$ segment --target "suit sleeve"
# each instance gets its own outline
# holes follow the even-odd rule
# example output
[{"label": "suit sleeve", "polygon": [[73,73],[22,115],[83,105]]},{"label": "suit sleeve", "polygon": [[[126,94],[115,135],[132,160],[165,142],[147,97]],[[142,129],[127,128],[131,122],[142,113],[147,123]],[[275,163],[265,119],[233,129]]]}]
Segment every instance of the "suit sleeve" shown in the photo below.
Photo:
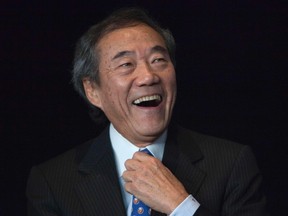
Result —
[{"label": "suit sleeve", "polygon": [[27,200],[27,210],[28,216],[59,216],[61,215],[58,207],[53,196],[53,194],[46,180],[44,175],[42,174],[41,170],[34,166],[31,170],[30,175],[28,179],[26,191]]},{"label": "suit sleeve", "polygon": [[266,204],[266,200],[261,190],[262,178],[257,165],[253,154],[249,146],[244,146],[235,162],[229,178],[227,184],[221,212],[211,212],[203,206],[201,205],[194,215],[195,216],[215,216],[219,215],[232,216],[246,216],[250,215],[257,216],[266,216],[268,215],[265,208]]}]

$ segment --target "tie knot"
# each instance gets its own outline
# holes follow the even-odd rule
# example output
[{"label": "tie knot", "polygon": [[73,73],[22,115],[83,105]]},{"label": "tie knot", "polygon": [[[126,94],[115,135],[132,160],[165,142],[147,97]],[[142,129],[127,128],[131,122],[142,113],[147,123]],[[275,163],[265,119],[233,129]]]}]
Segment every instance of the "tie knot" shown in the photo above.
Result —
[{"label": "tie knot", "polygon": [[151,156],[153,156],[153,154],[146,148],[141,150],[140,151],[145,153]]}]

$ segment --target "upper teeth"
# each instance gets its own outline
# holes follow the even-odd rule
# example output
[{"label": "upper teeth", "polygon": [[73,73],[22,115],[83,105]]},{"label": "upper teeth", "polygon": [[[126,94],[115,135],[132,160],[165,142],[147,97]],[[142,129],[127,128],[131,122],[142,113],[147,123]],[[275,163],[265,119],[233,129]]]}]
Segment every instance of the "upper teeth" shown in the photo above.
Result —
[{"label": "upper teeth", "polygon": [[153,95],[151,96],[145,96],[135,100],[133,103],[136,104],[140,104],[141,102],[155,100],[161,100],[161,96],[159,95]]}]

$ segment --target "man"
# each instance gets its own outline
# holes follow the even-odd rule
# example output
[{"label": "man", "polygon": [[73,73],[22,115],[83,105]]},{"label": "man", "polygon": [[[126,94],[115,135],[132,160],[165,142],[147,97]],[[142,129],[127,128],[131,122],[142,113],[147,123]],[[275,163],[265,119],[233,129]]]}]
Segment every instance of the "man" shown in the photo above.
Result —
[{"label": "man", "polygon": [[[182,128],[171,122],[172,112],[176,97],[175,59],[174,55],[175,47],[174,40],[170,32],[161,28],[141,10],[132,8],[117,11],[100,23],[90,28],[79,41],[76,50],[73,74],[73,81],[76,89],[96,111],[98,117],[104,113],[110,123],[100,136],[32,169],[27,187],[28,207],[28,215],[64,215],[68,216],[101,215],[133,215],[134,205],[140,201],[151,215],[240,215],[265,215],[265,199],[260,191],[261,179],[256,163],[249,147],[196,133]],[[145,211],[142,207],[138,209],[138,215],[144,215]],[[144,149],[148,153],[140,152]]]}]

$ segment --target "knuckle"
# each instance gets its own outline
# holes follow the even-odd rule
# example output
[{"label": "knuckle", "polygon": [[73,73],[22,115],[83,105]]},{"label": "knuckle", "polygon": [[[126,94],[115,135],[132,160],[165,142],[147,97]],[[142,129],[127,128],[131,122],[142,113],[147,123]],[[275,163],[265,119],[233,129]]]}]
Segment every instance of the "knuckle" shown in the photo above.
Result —
[{"label": "knuckle", "polygon": [[151,160],[152,164],[157,165],[158,167],[159,160],[154,157],[151,157]]},{"label": "knuckle", "polygon": [[151,163],[154,170],[159,170],[161,166],[161,165],[160,161],[155,158],[151,158]]}]

